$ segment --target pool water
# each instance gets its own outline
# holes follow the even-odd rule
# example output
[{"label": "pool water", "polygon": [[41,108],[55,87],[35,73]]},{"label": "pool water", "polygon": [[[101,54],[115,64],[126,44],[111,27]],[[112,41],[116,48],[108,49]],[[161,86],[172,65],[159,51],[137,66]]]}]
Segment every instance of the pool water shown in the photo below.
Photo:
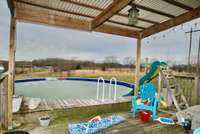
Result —
[{"label": "pool water", "polygon": [[[41,98],[44,99],[96,99],[97,85],[97,83],[95,82],[82,81],[66,80],[58,80],[54,81],[39,81],[31,82],[15,83],[15,94],[19,95],[23,95],[27,97]],[[117,97],[121,97],[122,96],[132,90],[130,89],[132,88],[124,87],[126,86],[117,85]],[[108,98],[109,84],[105,84],[105,98]],[[102,95],[102,85],[104,84],[100,84],[100,99]],[[113,90],[112,97],[114,93],[114,85],[112,85],[112,92]]]}]

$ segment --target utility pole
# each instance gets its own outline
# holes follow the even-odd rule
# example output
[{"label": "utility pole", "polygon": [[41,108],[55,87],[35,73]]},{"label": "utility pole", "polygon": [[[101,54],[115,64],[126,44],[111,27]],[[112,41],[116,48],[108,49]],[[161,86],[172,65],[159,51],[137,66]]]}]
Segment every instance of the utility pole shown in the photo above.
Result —
[{"label": "utility pole", "polygon": [[184,33],[189,34],[190,34],[190,38],[189,47],[188,60],[188,71],[189,73],[190,63],[191,51],[192,41],[193,33],[200,32],[200,28],[199,30],[193,30],[191,27],[191,30],[187,32]]}]

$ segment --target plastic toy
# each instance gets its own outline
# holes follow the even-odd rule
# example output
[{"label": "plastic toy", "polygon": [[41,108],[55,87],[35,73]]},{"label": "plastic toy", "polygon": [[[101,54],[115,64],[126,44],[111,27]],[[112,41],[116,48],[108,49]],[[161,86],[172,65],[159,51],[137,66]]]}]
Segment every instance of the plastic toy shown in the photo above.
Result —
[{"label": "plastic toy", "polygon": [[149,122],[151,117],[151,113],[148,111],[143,110],[139,112],[139,116],[141,120],[141,121],[145,122]]},{"label": "plastic toy", "polygon": [[[143,85],[143,84],[151,82],[151,81],[159,75],[159,67],[168,65],[164,62],[156,61],[155,61],[151,64],[151,68],[150,71],[139,80],[139,86]],[[133,90],[128,93],[129,94],[123,95],[126,96],[133,96],[134,94],[134,88]]]},{"label": "plastic toy", "polygon": [[176,123],[170,118],[160,117],[156,119],[154,120],[156,120],[163,124],[174,125]]},{"label": "plastic toy", "polygon": [[[132,105],[133,116],[136,117],[136,112],[137,114],[138,110],[146,110],[151,112],[152,114],[152,118],[155,119],[157,118],[157,108],[159,100],[156,97],[156,90],[155,86],[151,83],[147,83],[140,86],[140,91],[138,96],[133,96],[133,107]],[[142,100],[140,104],[136,104],[138,103],[136,102],[139,97]],[[148,100],[148,104],[144,104],[144,100]]]}]

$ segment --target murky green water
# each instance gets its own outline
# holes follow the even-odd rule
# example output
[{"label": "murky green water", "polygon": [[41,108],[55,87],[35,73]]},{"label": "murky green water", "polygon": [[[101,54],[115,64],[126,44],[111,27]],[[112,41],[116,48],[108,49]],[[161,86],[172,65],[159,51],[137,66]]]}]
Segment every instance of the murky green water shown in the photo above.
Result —
[{"label": "murky green water", "polygon": [[[16,83],[15,86],[15,93],[18,95],[23,95],[28,97],[32,97],[50,99],[94,99],[96,98],[96,94],[97,84],[96,82],[74,81],[63,81],[57,80],[59,81],[42,81],[34,82]],[[119,97],[129,92],[132,89],[122,86],[118,85],[117,88],[117,97]],[[108,98],[108,94],[109,84],[105,84],[105,98]],[[102,96],[102,89],[100,85],[100,91],[101,89],[100,96]],[[114,87],[113,90],[114,92]]]}]

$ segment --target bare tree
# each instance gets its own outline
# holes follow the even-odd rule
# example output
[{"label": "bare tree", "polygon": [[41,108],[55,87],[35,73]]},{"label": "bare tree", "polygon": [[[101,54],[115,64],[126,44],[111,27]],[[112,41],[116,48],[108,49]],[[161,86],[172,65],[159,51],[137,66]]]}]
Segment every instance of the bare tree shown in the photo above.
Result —
[{"label": "bare tree", "polygon": [[107,56],[106,58],[105,56],[104,63],[113,64],[119,63],[116,56]]},{"label": "bare tree", "polygon": [[135,58],[131,56],[128,56],[123,59],[123,64],[126,65],[130,66],[134,64],[135,62]]}]

